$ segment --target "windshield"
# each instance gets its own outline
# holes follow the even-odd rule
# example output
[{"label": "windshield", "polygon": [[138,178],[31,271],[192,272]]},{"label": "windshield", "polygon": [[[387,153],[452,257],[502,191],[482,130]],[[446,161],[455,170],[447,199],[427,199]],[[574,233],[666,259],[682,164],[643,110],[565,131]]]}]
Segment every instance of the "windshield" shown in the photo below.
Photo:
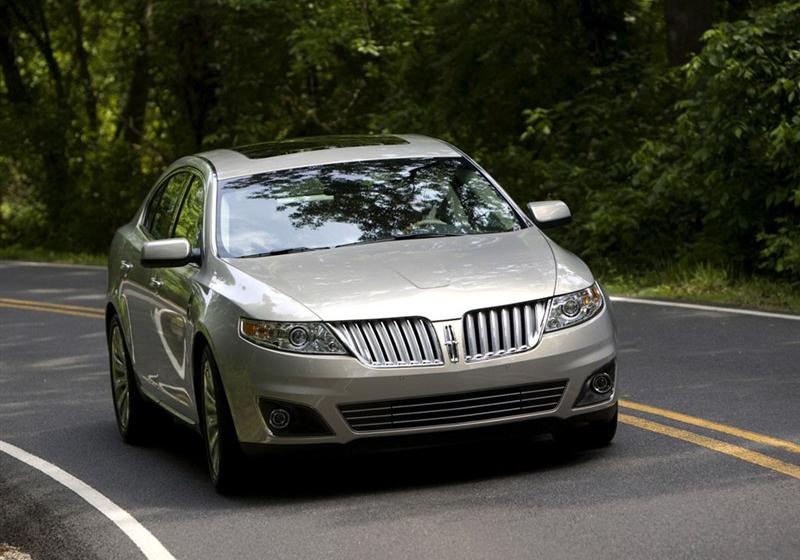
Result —
[{"label": "windshield", "polygon": [[515,211],[479,171],[463,158],[416,159],[364,161],[282,170],[222,181],[219,190],[217,242],[222,257],[244,257],[414,237],[429,237],[503,232],[520,229],[522,224]]}]

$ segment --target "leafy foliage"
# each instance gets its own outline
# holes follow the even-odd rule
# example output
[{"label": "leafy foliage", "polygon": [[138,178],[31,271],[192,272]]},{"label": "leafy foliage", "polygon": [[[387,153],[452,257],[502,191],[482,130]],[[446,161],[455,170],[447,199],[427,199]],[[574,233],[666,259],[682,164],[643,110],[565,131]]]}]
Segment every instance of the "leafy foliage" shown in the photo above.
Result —
[{"label": "leafy foliage", "polygon": [[332,133],[422,132],[448,139],[473,154],[520,201],[552,197],[567,200],[577,216],[574,225],[554,235],[597,265],[613,271],[659,267],[666,263],[713,263],[733,271],[800,278],[800,3],[759,0],[697,0],[717,23],[702,36],[703,49],[680,68],[668,66],[665,0],[531,0],[526,2],[451,0],[186,0],[105,0],[0,0],[0,243],[85,251],[104,250],[113,230],[128,219],[158,174],[170,161],[186,153],[277,138]]},{"label": "leafy foliage", "polygon": [[750,273],[757,268],[800,277],[797,248],[800,222],[800,88],[800,4],[782,3],[756,12],[751,19],[720,23],[704,35],[705,48],[683,68],[659,72],[636,58],[621,61],[597,73],[595,81],[574,98],[551,107],[526,111],[528,127],[524,135],[533,156],[532,169],[542,196],[559,194],[581,210],[584,217],[567,238],[590,255],[620,266],[635,263],[653,267],[667,261],[712,262]]}]

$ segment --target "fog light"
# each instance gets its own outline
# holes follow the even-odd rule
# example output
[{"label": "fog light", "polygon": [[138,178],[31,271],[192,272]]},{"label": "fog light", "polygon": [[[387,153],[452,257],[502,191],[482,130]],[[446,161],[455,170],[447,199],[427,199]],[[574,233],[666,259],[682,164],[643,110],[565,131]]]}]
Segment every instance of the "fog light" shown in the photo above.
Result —
[{"label": "fog light", "polygon": [[588,406],[610,401],[613,397],[616,380],[616,363],[613,361],[606,364],[587,377],[583,383],[580,391],[573,406],[575,408]]},{"label": "fog light", "polygon": [[290,420],[290,415],[288,411],[282,408],[276,408],[270,412],[268,421],[271,428],[276,430],[280,430],[284,429],[289,426]]},{"label": "fog light", "polygon": [[591,384],[592,389],[597,393],[601,394],[605,394],[612,390],[613,382],[611,378],[607,373],[603,372],[596,375],[592,377]]},{"label": "fog light", "polygon": [[259,405],[264,421],[274,436],[278,437],[317,436],[332,435],[333,433],[318,412],[307,406],[264,398],[259,398]]}]

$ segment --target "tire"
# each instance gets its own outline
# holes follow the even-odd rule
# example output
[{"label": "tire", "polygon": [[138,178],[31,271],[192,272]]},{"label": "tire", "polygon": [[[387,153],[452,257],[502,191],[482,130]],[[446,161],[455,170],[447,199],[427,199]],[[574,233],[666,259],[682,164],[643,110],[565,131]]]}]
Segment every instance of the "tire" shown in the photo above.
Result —
[{"label": "tire", "polygon": [[117,426],[121,437],[126,444],[141,444],[148,440],[152,433],[152,429],[154,412],[150,404],[144,400],[139,390],[120,322],[117,316],[113,316],[109,324],[107,335],[111,388]]},{"label": "tire", "polygon": [[560,446],[570,449],[598,449],[608,446],[612,441],[616,433],[618,421],[618,404],[613,405],[613,417],[607,420],[596,421],[589,424],[578,426],[565,426],[554,433],[554,438]]},{"label": "tire", "polygon": [[208,469],[212,484],[219,494],[229,494],[238,489],[244,464],[244,459],[235,429],[216,363],[208,347],[202,350],[200,366],[200,396],[198,400],[199,416],[201,420],[201,429]]}]

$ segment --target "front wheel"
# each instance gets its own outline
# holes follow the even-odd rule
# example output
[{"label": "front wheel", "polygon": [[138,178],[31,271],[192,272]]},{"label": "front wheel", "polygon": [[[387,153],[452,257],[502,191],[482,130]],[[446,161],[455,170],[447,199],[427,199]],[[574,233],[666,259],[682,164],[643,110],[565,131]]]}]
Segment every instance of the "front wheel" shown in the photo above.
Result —
[{"label": "front wheel", "polygon": [[225,394],[221,382],[217,367],[210,350],[206,347],[202,352],[201,369],[201,391],[202,399],[200,405],[203,437],[208,468],[212,483],[217,491],[224,494],[235,490],[242,470],[243,458]]},{"label": "front wheel", "polygon": [[618,423],[618,405],[614,404],[613,411],[613,415],[610,419],[595,421],[585,425],[577,426],[565,426],[558,430],[554,434],[554,438],[559,445],[569,448],[588,449],[596,449],[608,446],[615,436]]},{"label": "front wheel", "polygon": [[111,386],[117,426],[122,439],[128,444],[135,444],[144,442],[152,432],[153,410],[144,399],[139,391],[119,319],[115,315],[110,322],[108,332],[108,340]]}]

